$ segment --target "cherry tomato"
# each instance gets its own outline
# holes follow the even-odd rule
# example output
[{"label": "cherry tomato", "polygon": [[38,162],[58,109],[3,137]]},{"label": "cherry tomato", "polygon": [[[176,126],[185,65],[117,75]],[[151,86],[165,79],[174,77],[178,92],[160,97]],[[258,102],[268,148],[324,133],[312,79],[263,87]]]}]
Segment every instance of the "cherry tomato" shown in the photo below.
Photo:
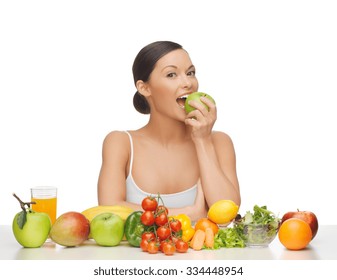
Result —
[{"label": "cherry tomato", "polygon": [[167,208],[163,205],[159,205],[157,208],[156,212],[157,214],[166,213],[167,216],[168,214],[168,208]]},{"label": "cherry tomato", "polygon": [[158,215],[155,218],[155,224],[159,226],[163,226],[164,225],[168,222],[168,218],[166,214],[164,213],[162,213]]},{"label": "cherry tomato", "polygon": [[149,196],[148,196],[143,199],[141,204],[142,208],[146,211],[155,211],[157,209],[158,203],[155,197]]},{"label": "cherry tomato", "polygon": [[169,241],[170,240],[175,244],[179,239],[177,236],[172,235],[169,237]]},{"label": "cherry tomato", "polygon": [[172,231],[174,232],[178,232],[182,229],[182,225],[180,221],[176,219],[174,219],[170,221],[170,226]]},{"label": "cherry tomato", "polygon": [[169,241],[167,240],[161,240],[158,238],[160,246],[159,244],[159,250],[162,251],[163,251],[163,245]]},{"label": "cherry tomato", "polygon": [[142,240],[140,244],[140,248],[143,250],[141,251],[147,252],[148,251],[148,247],[149,241],[145,239],[142,239]]},{"label": "cherry tomato", "polygon": [[174,246],[173,242],[165,242],[164,244],[163,242],[162,250],[165,255],[173,255],[175,253],[176,249],[175,244]]},{"label": "cherry tomato", "polygon": [[144,211],[142,215],[141,216],[141,221],[143,225],[150,226],[154,224],[155,220],[155,219],[154,215],[152,211]]},{"label": "cherry tomato", "polygon": [[144,239],[148,240],[148,241],[156,239],[155,238],[155,233],[153,232],[144,232],[142,235],[142,239]]},{"label": "cherry tomato", "polygon": [[158,236],[160,240],[164,240],[168,238],[171,234],[171,230],[166,226],[160,226],[157,230],[157,236]]},{"label": "cherry tomato", "polygon": [[155,241],[151,241],[148,243],[147,250],[150,254],[154,254],[158,252],[159,250],[159,246],[157,242]]},{"label": "cherry tomato", "polygon": [[187,252],[189,246],[188,243],[180,239],[178,239],[175,243],[176,248],[177,252],[183,253]]}]

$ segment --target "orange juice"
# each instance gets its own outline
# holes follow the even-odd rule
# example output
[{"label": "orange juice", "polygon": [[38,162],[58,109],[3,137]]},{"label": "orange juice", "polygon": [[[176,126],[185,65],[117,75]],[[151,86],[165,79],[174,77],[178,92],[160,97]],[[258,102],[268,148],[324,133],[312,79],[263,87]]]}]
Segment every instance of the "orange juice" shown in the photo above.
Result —
[{"label": "orange juice", "polygon": [[51,220],[52,225],[54,223],[56,219],[57,199],[57,189],[56,187],[48,186],[39,186],[31,188],[31,200],[37,203],[31,205],[32,209],[37,212],[43,212],[48,214]]},{"label": "orange juice", "polygon": [[55,222],[56,218],[56,213],[57,199],[56,197],[48,198],[36,198],[32,197],[32,201],[34,201],[37,203],[35,204],[31,204],[32,209],[37,212],[44,212],[48,214],[51,220],[52,225]]}]

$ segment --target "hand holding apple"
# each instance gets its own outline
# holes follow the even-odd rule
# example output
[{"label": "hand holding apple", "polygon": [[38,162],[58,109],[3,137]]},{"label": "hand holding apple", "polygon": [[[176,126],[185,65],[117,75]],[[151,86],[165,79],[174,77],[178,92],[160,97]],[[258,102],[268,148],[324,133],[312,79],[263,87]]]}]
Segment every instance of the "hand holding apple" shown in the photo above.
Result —
[{"label": "hand holding apple", "polygon": [[22,211],[16,214],[13,220],[12,227],[13,233],[18,243],[24,247],[29,248],[34,248],[41,247],[45,242],[48,237],[51,227],[51,222],[50,217],[45,213],[32,211],[29,206],[34,202],[22,202],[14,193],[13,195],[20,203]]},{"label": "hand holding apple", "polygon": [[297,218],[302,220],[308,223],[311,229],[312,233],[312,239],[314,238],[317,233],[318,229],[318,220],[316,216],[313,212],[307,211],[301,211],[297,210],[299,211],[288,212],[283,215],[281,222],[282,223],[287,220],[291,218]]},{"label": "hand holding apple", "polygon": [[212,101],[215,105],[215,102],[213,98],[209,95],[205,93],[201,92],[194,92],[187,96],[185,103],[185,110],[187,114],[196,109],[190,105],[189,106],[189,101],[195,100],[196,101],[202,104],[208,109],[208,106],[199,99],[202,97],[206,97]]}]

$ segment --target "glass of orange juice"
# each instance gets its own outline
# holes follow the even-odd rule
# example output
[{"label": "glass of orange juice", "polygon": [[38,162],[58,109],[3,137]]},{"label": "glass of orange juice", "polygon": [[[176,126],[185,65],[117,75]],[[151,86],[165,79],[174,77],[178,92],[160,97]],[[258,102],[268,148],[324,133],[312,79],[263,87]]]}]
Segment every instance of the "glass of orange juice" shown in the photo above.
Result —
[{"label": "glass of orange juice", "polygon": [[36,211],[37,212],[44,212],[48,214],[51,220],[51,222],[53,225],[56,219],[57,203],[57,189],[56,187],[46,186],[37,186],[39,187],[35,187],[31,188],[31,200],[37,203],[31,204],[32,210]]}]

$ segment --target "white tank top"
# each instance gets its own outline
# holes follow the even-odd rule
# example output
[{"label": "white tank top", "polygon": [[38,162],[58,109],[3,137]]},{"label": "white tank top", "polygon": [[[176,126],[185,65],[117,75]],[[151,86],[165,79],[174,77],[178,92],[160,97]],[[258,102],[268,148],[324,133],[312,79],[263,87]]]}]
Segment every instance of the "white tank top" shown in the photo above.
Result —
[{"label": "white tank top", "polygon": [[[137,185],[134,180],[132,176],[133,158],[133,143],[131,135],[128,131],[124,131],[129,135],[131,149],[130,156],[130,164],[129,173],[126,180],[126,201],[132,203],[141,204],[141,202],[146,196],[151,195],[155,196],[158,194],[152,194],[145,192],[139,187]],[[159,194],[163,200],[166,207],[171,208],[178,208],[193,205],[196,197],[197,191],[197,185],[194,186],[184,191],[176,193],[168,194]]]}]

